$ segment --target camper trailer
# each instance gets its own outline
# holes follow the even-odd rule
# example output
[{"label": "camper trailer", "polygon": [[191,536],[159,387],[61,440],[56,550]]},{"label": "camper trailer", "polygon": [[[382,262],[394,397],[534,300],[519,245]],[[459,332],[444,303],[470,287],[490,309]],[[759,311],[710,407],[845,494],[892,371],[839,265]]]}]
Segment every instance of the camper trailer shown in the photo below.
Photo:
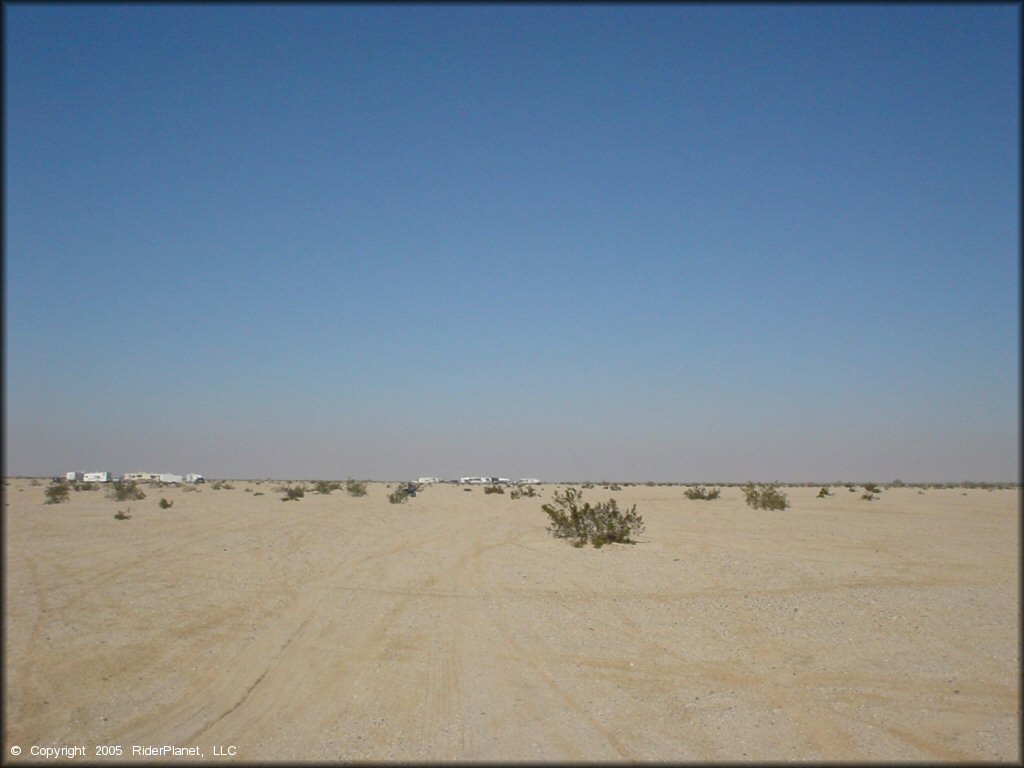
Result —
[{"label": "camper trailer", "polygon": [[66,480],[71,482],[82,481],[84,476],[84,472],[67,472],[65,476]]},{"label": "camper trailer", "polygon": [[161,473],[159,476],[159,482],[164,483],[181,483],[183,478],[182,479],[182,475],[173,474],[169,473]]},{"label": "camper trailer", "polygon": [[108,472],[84,472],[82,479],[85,482],[94,482],[103,483],[112,481],[112,473]]},{"label": "camper trailer", "polygon": [[201,474],[193,473],[188,473],[185,477],[185,482],[190,483],[205,483],[205,478]]},{"label": "camper trailer", "polygon": [[428,485],[440,482],[440,479],[436,477],[420,477],[417,481],[417,485]]}]

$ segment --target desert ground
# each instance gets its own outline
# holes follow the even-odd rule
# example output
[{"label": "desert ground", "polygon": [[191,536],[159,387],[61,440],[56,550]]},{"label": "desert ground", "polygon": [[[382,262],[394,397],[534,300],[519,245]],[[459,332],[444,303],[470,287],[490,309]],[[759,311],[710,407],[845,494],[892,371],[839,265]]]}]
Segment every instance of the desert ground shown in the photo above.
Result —
[{"label": "desert ground", "polygon": [[[371,483],[361,499],[339,490],[282,503],[279,481],[232,480],[233,489],[143,486],[145,500],[116,503],[103,490],[71,492],[69,503],[45,505],[45,485],[21,477],[5,483],[5,611],[4,761],[42,762],[31,747],[84,746],[84,760],[117,761],[96,748],[121,746],[123,759],[145,762],[233,761],[988,761],[1020,763],[1020,495],[1018,490],[886,488],[874,502],[836,485],[830,498],[816,498],[817,487],[786,487],[792,507],[781,512],[750,509],[739,487],[725,487],[717,501],[687,500],[680,485],[584,490],[586,500],[635,504],[647,527],[636,544],[578,548],[551,536],[541,507],[558,485],[540,485],[538,498],[517,499],[453,485],[432,485],[404,504],[389,504],[387,484]],[[132,747],[197,747],[202,757],[132,757]],[[130,520],[113,517],[130,506]]]}]

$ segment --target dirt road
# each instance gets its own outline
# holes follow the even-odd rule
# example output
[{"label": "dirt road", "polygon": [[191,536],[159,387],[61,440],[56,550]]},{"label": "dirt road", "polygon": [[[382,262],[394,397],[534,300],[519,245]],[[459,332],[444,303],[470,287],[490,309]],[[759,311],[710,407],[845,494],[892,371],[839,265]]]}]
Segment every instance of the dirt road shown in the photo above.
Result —
[{"label": "dirt road", "polygon": [[29,748],[83,745],[90,760],[98,745],[119,745],[129,760],[134,746],[198,747],[204,761],[706,760],[890,760],[1019,761],[1019,497],[1017,491],[887,489],[871,503],[840,487],[832,498],[815,499],[816,488],[787,488],[792,507],[782,513],[750,510],[739,488],[726,488],[718,501],[690,501],[674,486],[587,490],[586,498],[636,504],[647,525],[639,544],[577,549],[548,535],[541,506],[555,486],[541,486],[541,498],[517,500],[449,485],[429,487],[404,505],[389,504],[385,484],[372,484],[363,499],[338,491],[282,503],[277,482],[233,481],[233,490],[150,488],[122,522],[102,490],[73,492],[69,504],[44,505],[44,487],[16,478],[5,487],[5,759],[12,764],[34,760]]}]

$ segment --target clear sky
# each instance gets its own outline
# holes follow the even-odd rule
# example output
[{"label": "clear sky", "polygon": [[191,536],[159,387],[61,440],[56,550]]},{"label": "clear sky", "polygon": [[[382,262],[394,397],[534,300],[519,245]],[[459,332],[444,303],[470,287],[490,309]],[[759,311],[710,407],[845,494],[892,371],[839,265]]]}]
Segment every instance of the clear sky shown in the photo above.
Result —
[{"label": "clear sky", "polygon": [[202,472],[209,477],[397,479],[470,475],[635,481],[1016,480],[1020,470],[1020,5],[270,5],[11,5],[5,5],[5,473],[45,476],[71,470]]}]

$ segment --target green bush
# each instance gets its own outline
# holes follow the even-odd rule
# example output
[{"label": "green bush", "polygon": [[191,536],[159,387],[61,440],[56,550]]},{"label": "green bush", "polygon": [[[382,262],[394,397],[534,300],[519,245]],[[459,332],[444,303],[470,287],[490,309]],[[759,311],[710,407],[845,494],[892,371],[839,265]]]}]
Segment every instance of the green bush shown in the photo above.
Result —
[{"label": "green bush", "polygon": [[58,482],[51,485],[45,489],[46,504],[55,504],[69,501],[70,485],[66,482]]},{"label": "green bush", "polygon": [[165,498],[161,498],[159,503],[160,509],[168,509],[172,507],[174,502],[170,501]]},{"label": "green bush", "polygon": [[305,492],[305,488],[301,486],[285,486],[283,490],[285,496],[280,500],[285,501],[297,500],[304,497]]},{"label": "green bush", "polygon": [[232,484],[226,481],[214,481],[210,486],[212,490],[219,490],[223,489],[230,490],[234,488]]},{"label": "green bush", "polygon": [[341,486],[340,482],[328,481],[317,481],[314,487],[314,492],[325,495],[329,494],[334,490],[338,490]]},{"label": "green bush", "polygon": [[113,483],[108,497],[118,501],[141,500],[145,498],[145,494],[137,485],[134,481],[127,481],[121,480]]},{"label": "green bush", "polygon": [[866,492],[861,497],[862,500],[865,500],[870,501],[875,499],[876,497],[874,494]]},{"label": "green bush", "polygon": [[711,489],[710,491],[703,486],[690,487],[684,492],[687,497],[692,500],[712,500],[717,499],[720,495],[720,488]]},{"label": "green bush", "polygon": [[484,494],[504,494],[504,488],[498,485],[493,485],[484,487]]},{"label": "green bush", "polygon": [[553,503],[542,505],[542,509],[548,516],[551,522],[547,529],[557,538],[568,538],[575,547],[581,547],[588,543],[598,548],[608,543],[634,543],[633,537],[644,530],[643,518],[636,513],[636,506],[621,511],[614,499],[593,505],[581,501],[583,491],[568,487],[563,493],[555,492]]},{"label": "green bush", "polygon": [[783,510],[789,507],[788,499],[785,493],[779,490],[776,484],[760,484],[748,483],[743,489],[747,504],[755,509],[778,510]]},{"label": "green bush", "polygon": [[395,504],[404,503],[409,498],[409,494],[405,486],[400,484],[393,492],[388,495],[388,499],[390,503]]},{"label": "green bush", "polygon": [[346,481],[346,490],[350,496],[357,497],[361,497],[367,495],[367,483],[354,480],[353,478]]},{"label": "green bush", "polygon": [[817,495],[818,498],[824,498],[833,495],[827,487],[822,487],[819,491]]},{"label": "green bush", "polygon": [[880,488],[876,484],[870,483],[863,486],[866,494],[880,494],[881,492]]},{"label": "green bush", "polygon": [[132,508],[128,507],[127,511],[123,511],[119,510],[115,513],[114,518],[120,520],[130,519],[131,515],[131,509]]}]

